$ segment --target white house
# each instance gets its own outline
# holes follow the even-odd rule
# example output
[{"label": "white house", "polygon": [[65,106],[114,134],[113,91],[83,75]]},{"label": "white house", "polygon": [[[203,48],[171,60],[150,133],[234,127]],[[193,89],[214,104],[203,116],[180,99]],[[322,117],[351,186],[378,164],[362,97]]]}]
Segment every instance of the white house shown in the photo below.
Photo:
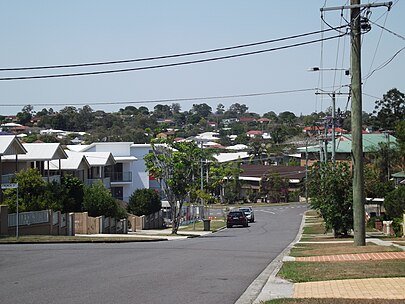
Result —
[{"label": "white house", "polygon": [[131,142],[99,142],[88,145],[69,145],[68,149],[87,153],[90,152],[110,152],[113,156],[115,163],[113,171],[105,174],[111,178],[111,191],[114,197],[118,198],[124,201],[128,201],[130,197],[135,190],[145,188],[160,189],[158,182],[152,178],[150,178],[146,168],[144,158],[151,150],[151,144],[134,144]]}]

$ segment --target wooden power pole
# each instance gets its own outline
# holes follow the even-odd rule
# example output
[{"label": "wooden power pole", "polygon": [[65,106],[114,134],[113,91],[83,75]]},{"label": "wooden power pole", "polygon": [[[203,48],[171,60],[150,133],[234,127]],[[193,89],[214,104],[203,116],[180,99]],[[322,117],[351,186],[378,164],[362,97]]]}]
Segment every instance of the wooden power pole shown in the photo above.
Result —
[{"label": "wooden power pole", "polygon": [[364,164],[363,153],[362,130],[362,98],[361,65],[361,9],[366,8],[385,6],[390,9],[392,5],[392,1],[383,3],[370,3],[361,5],[360,0],[351,0],[349,6],[334,7],[321,9],[321,11],[350,9],[351,45],[351,94],[352,98],[351,111],[352,145],[353,186],[353,207],[354,229],[354,245],[359,246],[365,246],[365,209],[364,205],[365,201],[364,186]]},{"label": "wooden power pole", "polygon": [[[362,131],[362,99],[361,76],[361,46],[360,7],[353,7],[351,10],[351,68],[352,75],[351,82],[351,94],[352,98],[351,109],[352,148],[353,182],[353,202],[354,236],[354,246],[365,246],[365,209],[364,204],[365,200],[364,189],[364,165],[363,154]],[[360,4],[360,0],[351,0],[351,5],[355,6]]]}]

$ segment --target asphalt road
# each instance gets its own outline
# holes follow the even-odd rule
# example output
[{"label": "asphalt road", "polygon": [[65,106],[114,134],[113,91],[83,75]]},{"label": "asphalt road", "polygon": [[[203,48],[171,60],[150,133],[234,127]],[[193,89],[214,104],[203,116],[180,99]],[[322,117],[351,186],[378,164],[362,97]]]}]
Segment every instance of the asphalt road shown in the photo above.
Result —
[{"label": "asphalt road", "polygon": [[256,223],[251,223],[248,228],[238,227],[223,230],[208,236],[191,239],[153,243],[72,244],[0,245],[0,304],[37,303],[225,303],[234,303],[251,283],[278,254],[293,241],[297,234],[305,208],[304,204],[287,206],[261,207],[255,208]]}]

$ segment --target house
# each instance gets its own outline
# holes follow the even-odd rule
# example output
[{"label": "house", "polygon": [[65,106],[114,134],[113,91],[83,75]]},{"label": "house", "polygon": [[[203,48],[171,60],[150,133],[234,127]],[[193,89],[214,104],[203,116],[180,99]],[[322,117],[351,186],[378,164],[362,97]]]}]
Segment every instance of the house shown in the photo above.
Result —
[{"label": "house", "polygon": [[252,117],[241,117],[239,120],[240,123],[249,123],[256,122],[256,119]]},{"label": "house", "polygon": [[134,181],[133,176],[135,171],[135,163],[137,159],[135,156],[131,155],[131,142],[98,142],[87,145],[68,145],[67,148],[77,152],[82,152],[91,166],[91,171],[89,175],[89,183],[91,183],[98,179],[102,179],[103,183],[110,188],[113,197],[124,201],[128,201],[130,196],[134,190]]},{"label": "house", "polygon": [[239,180],[242,181],[241,190],[241,197],[247,197],[249,191],[260,191],[260,182],[264,176],[271,174],[276,174],[283,179],[288,180],[288,188],[284,194],[288,197],[284,198],[287,200],[289,195],[293,197],[294,200],[298,200],[299,192],[303,183],[305,179],[306,172],[305,167],[301,166],[276,166],[262,165],[242,164],[240,168],[241,168],[242,172],[239,177]]},{"label": "house", "polygon": [[237,151],[247,150],[249,147],[247,145],[241,144],[238,144],[234,145],[226,147],[226,150],[230,150]]},{"label": "house", "polygon": [[399,172],[398,172],[391,175],[392,178],[394,179],[395,183],[396,186],[403,185],[405,185],[405,172],[403,171]]},{"label": "house", "polygon": [[219,137],[219,133],[213,132],[205,132],[203,133],[197,135],[197,136],[189,138],[197,142],[205,142],[216,141],[220,139]]},{"label": "house", "polygon": [[[27,153],[27,150],[23,146],[16,136],[12,135],[1,135],[0,138],[0,184],[5,183],[9,183],[14,175],[14,173],[18,171],[17,160],[19,156]],[[4,157],[10,157],[15,160],[14,169],[9,174],[5,174],[5,172],[10,172],[9,168],[4,172],[3,165],[3,161]],[[1,194],[0,197],[1,199]]]},{"label": "house", "polygon": [[[111,168],[104,169],[104,178],[110,178],[110,188],[114,197],[122,200],[128,202],[130,197],[135,190],[139,189],[148,188],[160,190],[160,185],[157,180],[149,176],[144,158],[151,150],[151,144],[134,144],[131,142],[98,142],[88,145],[70,145],[67,147],[73,151],[83,152],[90,164],[92,164],[91,153],[111,153],[114,163]],[[101,178],[103,175],[101,171]],[[96,156],[93,160],[96,160]]]},{"label": "house", "polygon": [[234,123],[239,122],[239,119],[237,118],[225,118],[227,119],[222,119],[222,124],[226,126],[228,126]]},{"label": "house", "polygon": [[[377,149],[380,143],[395,144],[397,139],[391,135],[386,134],[374,133],[369,134],[363,134],[362,137],[363,149],[364,155],[373,151]],[[336,155],[336,161],[345,161],[351,163],[352,138],[351,134],[344,134],[336,138],[336,143],[335,147]],[[320,156],[325,154],[325,148],[321,145],[314,145],[306,147],[301,147],[297,149],[301,156],[301,165],[305,167],[306,157],[306,152],[308,155],[308,165],[312,166],[311,165],[316,162],[322,159]],[[331,159],[332,147],[331,141],[328,141],[326,148],[328,159]]]},{"label": "house", "polygon": [[169,131],[165,132],[157,133],[156,138],[161,139],[166,139],[171,138],[175,136],[175,131]]},{"label": "house", "polygon": [[245,162],[249,160],[250,156],[247,152],[233,152],[229,153],[220,153],[212,156],[220,163],[223,163],[235,161],[245,161]]},{"label": "house", "polygon": [[[4,156],[2,164],[3,168],[3,173],[12,175],[21,170],[31,168],[37,168],[46,181],[53,181],[60,182],[60,176],[61,160],[68,157],[67,155],[59,143],[23,143],[22,145],[27,152],[18,156],[10,155]],[[49,163],[53,160],[58,161],[59,175],[51,175],[51,170],[49,170]]]},{"label": "house", "polygon": [[251,138],[262,138],[263,136],[263,131],[257,130],[253,130],[246,132],[246,135]]},{"label": "house", "polygon": [[49,168],[52,172],[56,172],[61,171],[63,175],[68,174],[78,178],[84,183],[87,183],[89,176],[91,166],[88,160],[84,154],[80,152],[74,152],[69,150],[65,150],[68,157],[67,159],[62,159],[59,168],[59,162],[54,160],[49,162]]},{"label": "house", "polygon": [[269,123],[272,121],[269,119],[264,117],[259,119],[256,121],[263,124],[264,123]]}]

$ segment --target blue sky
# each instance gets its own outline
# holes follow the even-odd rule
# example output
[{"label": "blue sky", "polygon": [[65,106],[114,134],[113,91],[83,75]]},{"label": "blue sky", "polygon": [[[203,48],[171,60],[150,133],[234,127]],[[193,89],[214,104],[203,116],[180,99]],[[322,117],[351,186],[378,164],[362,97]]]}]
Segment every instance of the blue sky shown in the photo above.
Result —
[{"label": "blue sky", "polygon": [[[267,0],[245,1],[234,0],[174,1],[137,0],[129,1],[80,0],[64,1],[11,1],[1,0],[0,5],[0,68],[69,64],[150,57],[225,47],[289,36],[329,28],[321,19],[320,8],[344,5],[349,1],[326,0],[311,0],[271,1]],[[308,68],[315,66],[327,68],[349,68],[350,40],[346,37],[295,48],[225,60],[167,68],[102,75],[46,79],[0,81],[0,115],[13,114],[21,110],[22,105],[32,104],[37,112],[45,107],[58,110],[68,105],[79,107],[88,103],[94,110],[116,111],[135,101],[238,95],[306,89],[319,87],[327,91],[338,90],[340,85],[350,84],[350,79],[340,71],[308,72]],[[194,103],[207,103],[215,110],[219,102],[227,107],[234,103],[246,104],[251,112],[259,113],[291,111],[299,115],[327,109],[331,104],[329,96],[316,96],[314,91],[265,95],[260,96],[184,101],[179,102],[183,110],[189,110]],[[388,60],[405,45],[405,41],[373,25],[371,31],[363,36],[362,71],[363,77]],[[364,82],[363,109],[368,112],[372,111],[376,97],[380,98],[390,89],[395,87],[404,92],[403,72],[405,65],[405,49],[395,57],[390,64],[377,71]],[[187,60],[199,59],[275,47],[323,37],[318,34],[303,39],[208,55],[124,65],[44,71],[0,71],[0,77],[6,77],[89,71],[117,68],[129,68],[143,65],[164,64]],[[405,0],[394,1],[395,5],[387,15],[387,8],[373,8],[370,20],[405,37],[403,17],[405,10]],[[339,11],[325,13],[324,18],[331,26],[338,26],[343,22]],[[337,100],[337,106],[344,109],[348,100],[345,95]],[[131,104],[153,108],[157,103]],[[331,32],[324,37],[339,33]],[[109,102],[116,104],[93,104]]]}]

